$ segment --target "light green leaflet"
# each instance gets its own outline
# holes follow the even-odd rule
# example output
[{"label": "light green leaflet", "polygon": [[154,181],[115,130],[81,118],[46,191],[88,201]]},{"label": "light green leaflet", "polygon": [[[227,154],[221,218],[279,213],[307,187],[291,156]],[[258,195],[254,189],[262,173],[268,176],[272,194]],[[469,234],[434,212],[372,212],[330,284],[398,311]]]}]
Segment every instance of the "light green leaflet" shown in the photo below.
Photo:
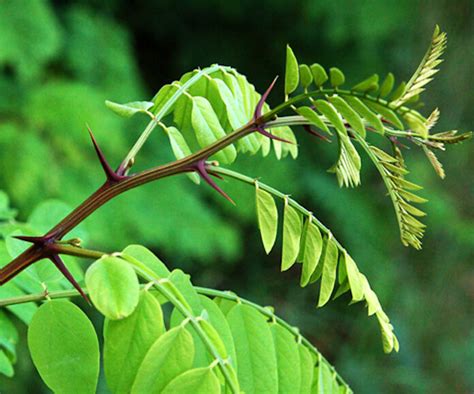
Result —
[{"label": "light green leaflet", "polygon": [[377,91],[379,87],[379,76],[376,74],[372,75],[361,82],[354,86],[351,90],[364,93],[368,93],[373,91]]},{"label": "light green leaflet", "polygon": [[[226,136],[226,134],[221,125],[218,118],[208,100],[202,97],[193,97],[193,101],[191,117],[191,122],[198,142],[201,147],[205,147]],[[232,163],[235,159],[237,154],[235,147],[230,145],[214,155],[214,157],[218,160],[226,164]]]},{"label": "light green leaflet", "polygon": [[316,64],[311,65],[310,69],[312,73],[315,84],[319,87],[320,87],[328,80],[328,76],[325,70],[321,65],[316,63]]},{"label": "light green leaflet", "polygon": [[334,391],[333,386],[336,379],[332,374],[331,371],[326,363],[322,361],[320,356],[319,361],[317,368],[315,368],[315,373],[316,391],[311,391],[319,394],[334,393],[338,391]]},{"label": "light green leaflet", "polygon": [[142,113],[149,114],[149,110],[155,105],[153,102],[144,101],[140,101],[132,102],[124,104],[120,104],[110,101],[106,100],[105,103],[107,107],[120,116],[127,118],[129,118],[138,113]]},{"label": "light green leaflet", "polygon": [[133,383],[137,372],[148,350],[158,337],[163,334],[165,330],[162,309],[156,297],[147,291],[142,290],[140,296],[140,300],[137,307],[131,315],[124,319],[120,320],[106,320],[104,327],[104,368],[108,386],[112,392],[130,392]]},{"label": "light green leaflet", "polygon": [[339,96],[329,96],[329,101],[333,104],[337,111],[341,114],[354,130],[358,133],[365,139],[366,133],[365,127],[361,118],[347,103],[344,99]]},{"label": "light green leaflet", "polygon": [[346,252],[344,260],[346,265],[346,270],[351,291],[353,301],[361,301],[364,297],[364,293],[363,284],[360,273],[355,263],[351,257]]},{"label": "light green leaflet", "polygon": [[283,244],[281,268],[282,271],[288,270],[295,262],[298,256],[302,229],[303,224],[301,215],[292,207],[289,205],[286,199],[284,210],[283,237]]},{"label": "light green leaflet", "polygon": [[384,127],[382,122],[379,116],[378,116],[367,107],[359,98],[350,96],[345,96],[344,98],[355,111],[361,116],[373,127],[378,131],[383,134],[384,132]]},{"label": "light green leaflet", "polygon": [[215,302],[209,298],[201,295],[199,297],[202,306],[207,313],[207,317],[209,321],[218,333],[226,348],[227,354],[229,355],[231,363],[235,369],[236,365],[236,354],[235,347],[231,331],[228,324],[224,314]]},{"label": "light green leaflet", "polygon": [[138,279],[131,265],[117,257],[107,255],[101,258],[91,265],[86,273],[85,280],[91,300],[95,307],[103,314],[110,319],[121,319],[126,317],[132,313],[137,305],[139,300],[139,284]]},{"label": "light green leaflet", "polygon": [[256,202],[258,222],[262,240],[266,254],[269,254],[276,240],[278,223],[278,211],[274,199],[271,194],[259,188],[257,183],[255,183],[256,193]]},{"label": "light green leaflet", "polygon": [[[167,84],[162,87],[153,98],[154,107],[151,109],[156,116],[160,111],[169,101],[173,96],[180,88],[179,84],[176,82],[172,84]],[[173,109],[174,105],[170,105],[166,112],[161,115],[161,118],[163,118],[169,114]]]},{"label": "light green leaflet", "polygon": [[326,125],[320,117],[314,110],[309,107],[305,106],[304,106],[297,108],[297,112],[306,119],[319,129],[320,129],[328,133],[328,134],[332,134]]},{"label": "light green leaflet", "polygon": [[[182,271],[177,269],[172,272],[169,278],[172,283],[184,297],[191,307],[193,316],[199,316],[204,311],[199,297],[190,280],[190,277]],[[199,335],[196,331],[193,326],[187,325],[186,329],[191,333],[193,340],[195,351],[195,355],[193,367],[203,367],[208,365],[212,361],[211,356],[208,352],[204,343]],[[171,315],[170,326],[173,327],[177,327],[182,323],[185,318],[175,307]]]},{"label": "light green leaflet", "polygon": [[273,322],[270,326],[276,351],[278,375],[278,393],[298,393],[300,390],[301,381],[300,368],[300,360],[298,348],[295,338],[290,332],[281,326]]},{"label": "light green leaflet", "polygon": [[28,329],[28,345],[32,359],[42,379],[54,393],[70,393],[72,387],[76,393],[95,393],[99,372],[99,343],[93,325],[84,313],[75,305],[68,301],[55,300],[45,302],[36,312]]},{"label": "light green leaflet", "polygon": [[332,86],[332,87],[336,88],[344,84],[345,80],[345,77],[342,71],[336,67],[332,67],[329,71],[330,71],[330,82]]},{"label": "light green leaflet", "polygon": [[217,394],[221,393],[221,388],[219,380],[211,368],[207,367],[203,368],[198,368],[187,371],[172,380],[161,392],[163,394]]},{"label": "light green leaflet", "polygon": [[316,109],[323,114],[336,129],[339,133],[343,134],[347,134],[346,129],[339,115],[332,105],[326,101],[318,98],[315,102]]},{"label": "light green leaflet", "polygon": [[313,76],[310,69],[308,65],[304,64],[300,64],[299,67],[300,82],[302,87],[306,89],[310,86],[313,81]]},{"label": "light green leaflet", "polygon": [[[191,155],[191,151],[186,141],[181,133],[177,128],[173,127],[166,127],[165,131],[169,139],[170,143],[173,153],[178,160]],[[195,183],[199,185],[200,181],[199,175],[195,173],[187,173],[188,177]]]},{"label": "light green leaflet", "polygon": [[297,60],[290,46],[287,44],[286,51],[286,58],[285,81],[285,95],[287,96],[296,90],[298,86],[299,82],[299,69]]},{"label": "light green leaflet", "polygon": [[398,117],[395,112],[389,109],[385,106],[380,104],[379,103],[368,100],[362,100],[368,107],[377,113],[378,113],[384,118],[393,124],[397,129],[401,130],[405,129],[404,128],[403,124]]},{"label": "light green leaflet", "polygon": [[327,241],[326,245],[322,270],[322,276],[320,294],[318,303],[318,307],[322,307],[324,305],[328,302],[330,298],[335,285],[337,269],[338,257],[338,248],[332,236],[330,236]]},{"label": "light green leaflet", "polygon": [[299,343],[298,348],[299,357],[300,373],[300,389],[299,393],[303,394],[307,394],[311,392],[311,388],[313,380],[314,367],[314,362],[312,356],[310,352],[306,347]]},{"label": "light green leaflet", "polygon": [[311,221],[309,217],[304,221],[303,228],[301,235],[299,251],[297,258],[297,262],[302,264],[304,260],[305,250],[306,237],[308,230],[309,225]]},{"label": "light green leaflet", "polygon": [[169,276],[170,272],[164,263],[152,252],[148,249],[141,245],[137,245],[133,244],[126,247],[122,252],[123,255],[129,256],[137,260],[141,263],[145,265],[154,272],[157,276],[161,278],[165,278]]},{"label": "light green leaflet", "polygon": [[204,332],[207,336],[210,342],[215,348],[219,356],[223,359],[227,359],[228,355],[227,350],[219,334],[215,328],[206,320],[200,319],[198,323]]},{"label": "light green leaflet", "polygon": [[160,393],[175,377],[192,368],[194,353],[194,347],[191,334],[181,325],[170,330],[158,338],[146,355],[139,369],[131,391],[131,393],[137,394],[146,393]]},{"label": "light green leaflet", "polygon": [[227,319],[235,342],[237,355],[238,377],[241,389],[247,394],[270,393],[278,392],[278,377],[277,362],[273,338],[265,317],[253,308],[249,306],[241,304],[237,304],[227,313]]},{"label": "light green leaflet", "polygon": [[379,96],[383,98],[389,95],[393,88],[395,80],[394,75],[390,72],[389,72],[383,82],[380,88],[379,92]]},{"label": "light green leaflet", "polygon": [[310,222],[307,228],[305,239],[304,250],[303,267],[301,275],[300,285],[303,287],[307,285],[309,282],[313,273],[315,270],[320,258],[322,250],[323,242],[320,231],[314,224]]}]

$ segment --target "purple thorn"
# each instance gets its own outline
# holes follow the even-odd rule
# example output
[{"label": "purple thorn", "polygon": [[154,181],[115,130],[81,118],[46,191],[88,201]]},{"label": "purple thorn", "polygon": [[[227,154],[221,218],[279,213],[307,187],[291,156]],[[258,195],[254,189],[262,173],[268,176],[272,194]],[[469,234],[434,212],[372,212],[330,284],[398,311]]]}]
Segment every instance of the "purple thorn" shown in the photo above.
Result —
[{"label": "purple thorn", "polygon": [[312,135],[322,140],[327,142],[331,142],[331,140],[327,137],[321,134],[314,130],[308,125],[303,125],[304,130],[311,134]]},{"label": "purple thorn", "polygon": [[[255,123],[260,116],[261,118],[263,106],[265,102],[273,88],[278,78],[277,75],[270,85],[261,97],[256,107],[254,114],[254,121]],[[274,135],[270,133],[265,130],[265,125],[257,124],[255,130],[259,133],[271,139],[286,143],[293,144],[293,142],[279,137]]]},{"label": "purple thorn", "polygon": [[59,270],[73,286],[90,305],[91,303],[89,299],[77,282],[69,271],[59,255],[55,254],[54,254],[50,256],[50,259],[55,265]]},{"label": "purple thorn", "polygon": [[286,143],[293,144],[294,144],[293,142],[279,137],[268,132],[261,126],[257,126],[256,129],[259,133],[271,139]]},{"label": "purple thorn", "polygon": [[14,236],[12,237],[26,242],[27,242],[35,244],[42,244],[46,242],[47,240],[47,238],[38,236],[27,236],[17,235],[19,236]]},{"label": "purple thorn", "polygon": [[267,89],[261,97],[258,103],[257,104],[254,115],[254,121],[262,115],[261,113],[264,104],[275,84],[278,78],[278,76],[275,77],[275,78]]},{"label": "purple thorn", "polygon": [[397,146],[401,148],[409,149],[409,147],[408,146],[403,144],[394,136],[390,136],[389,138],[391,142],[395,144]]},{"label": "purple thorn", "polygon": [[221,180],[224,180],[224,178],[219,174],[213,171],[208,171],[208,175],[209,174]]},{"label": "purple thorn", "polygon": [[102,167],[106,175],[107,180],[113,182],[118,182],[127,177],[118,174],[113,170],[107,161],[94,136],[89,126],[87,126],[93,144],[99,160]]},{"label": "purple thorn", "polygon": [[234,201],[219,187],[209,175],[206,168],[205,160],[199,160],[193,167],[199,174],[201,177],[203,179],[214,189],[230,202],[234,205],[236,205]]}]

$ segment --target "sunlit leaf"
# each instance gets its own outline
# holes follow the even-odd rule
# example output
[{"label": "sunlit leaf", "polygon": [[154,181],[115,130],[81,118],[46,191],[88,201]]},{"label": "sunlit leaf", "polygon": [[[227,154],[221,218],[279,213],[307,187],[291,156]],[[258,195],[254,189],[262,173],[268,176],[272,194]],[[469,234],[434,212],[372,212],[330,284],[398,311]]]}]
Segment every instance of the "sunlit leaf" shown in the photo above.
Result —
[{"label": "sunlit leaf", "polygon": [[191,334],[181,325],[170,330],[159,337],[148,351],[139,369],[131,391],[131,393],[159,393],[175,378],[192,367],[194,355],[194,347]]},{"label": "sunlit leaf", "polygon": [[137,306],[139,299],[139,286],[138,279],[132,267],[122,259],[112,256],[104,256],[89,267],[86,273],[85,279],[91,300],[95,307],[103,314],[107,317],[112,320],[125,318],[131,314]]},{"label": "sunlit leaf", "polygon": [[287,203],[285,203],[284,212],[283,235],[283,244],[281,268],[282,271],[288,270],[295,262],[298,256],[303,223],[301,215],[292,207]]},{"label": "sunlit leaf", "polygon": [[300,392],[301,379],[300,370],[300,358],[297,344],[294,336],[287,330],[280,325],[274,323],[269,325],[272,333],[276,351],[278,374],[278,393],[296,393]]},{"label": "sunlit leaf", "polygon": [[258,223],[264,248],[267,254],[270,252],[275,242],[277,234],[278,218],[278,211],[274,200],[271,194],[260,188],[256,184],[256,205],[257,209]]},{"label": "sunlit leaf", "polygon": [[296,58],[290,46],[287,44],[286,51],[286,58],[285,81],[285,95],[289,95],[297,89],[299,82],[299,72],[298,63]]},{"label": "sunlit leaf", "polygon": [[108,387],[114,392],[129,392],[131,388],[138,370],[146,354],[151,346],[159,336],[163,334],[165,330],[162,310],[159,301],[148,291],[142,290],[140,294],[140,301],[132,314],[121,320],[106,320],[104,327],[104,368]]},{"label": "sunlit leaf", "polygon": [[217,394],[221,392],[221,389],[219,381],[217,377],[210,367],[205,368],[199,368],[190,370],[185,372],[174,379],[163,389],[162,394],[186,394],[190,393],[197,394]]},{"label": "sunlit leaf", "polygon": [[228,322],[234,339],[237,354],[238,376],[240,385],[243,391],[249,393],[278,392],[278,374],[276,354],[272,335],[265,318],[258,311],[246,305],[238,304],[231,309],[227,315]]},{"label": "sunlit leaf", "polygon": [[300,285],[304,287],[308,284],[315,269],[320,259],[323,243],[320,231],[313,223],[309,223],[306,233],[304,248],[304,254],[303,267],[301,275]]},{"label": "sunlit leaf", "polygon": [[34,363],[41,377],[52,391],[62,393],[69,393],[73,387],[74,392],[89,393],[95,393],[99,372],[99,346],[97,337],[92,324],[87,317],[79,308],[69,301],[53,300],[43,304],[34,315],[28,330],[28,346]]}]

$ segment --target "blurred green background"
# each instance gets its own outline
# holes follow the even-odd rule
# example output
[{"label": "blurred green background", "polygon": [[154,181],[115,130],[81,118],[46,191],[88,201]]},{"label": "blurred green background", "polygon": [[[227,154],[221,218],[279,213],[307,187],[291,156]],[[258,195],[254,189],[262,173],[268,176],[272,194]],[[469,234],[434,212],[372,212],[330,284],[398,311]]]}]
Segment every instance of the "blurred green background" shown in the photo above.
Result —
[{"label": "blurred green background", "polygon": [[[470,0],[451,1],[377,0],[341,1],[293,0],[223,2],[218,0],[158,1],[92,0],[80,1],[4,0],[0,2],[0,188],[6,191],[23,219],[43,200],[56,197],[74,207],[102,182],[102,174],[94,157],[84,125],[88,122],[112,163],[117,164],[144,127],[146,120],[122,120],[105,108],[104,99],[122,102],[149,99],[162,86],[196,67],[217,63],[234,66],[262,92],[276,74],[284,75],[284,46],[290,42],[300,61],[340,67],[352,83],[374,73],[393,72],[400,79],[408,79],[423,55],[436,22],[448,33],[448,48],[442,70],[425,95],[426,113],[438,105],[442,114],[438,129],[471,130],[474,120],[473,72],[474,68],[474,3]],[[299,289],[297,270],[279,274],[280,247],[265,257],[256,225],[252,189],[231,182],[223,186],[239,205],[235,209],[203,187],[194,186],[186,177],[169,179],[134,190],[105,206],[86,222],[90,236],[89,247],[117,250],[130,243],[141,243],[153,249],[168,264],[193,274],[194,283],[235,291],[262,304],[275,305],[278,313],[302,329],[359,393],[466,393],[474,391],[474,188],[472,143],[457,146],[440,155],[447,171],[446,181],[438,179],[420,151],[406,153],[413,180],[425,186],[428,231],[421,252],[404,248],[399,241],[395,217],[378,173],[365,162],[362,187],[354,190],[339,189],[335,177],[325,171],[336,157],[334,147],[320,144],[300,133],[300,156],[297,161],[240,156],[236,168],[293,195],[327,225],[351,253],[376,290],[397,331],[401,345],[400,354],[383,355],[375,320],[368,321],[362,306],[347,307],[347,300],[339,300],[320,310],[315,310],[315,290]],[[0,384],[8,393],[44,391],[23,348],[13,383],[1,377]],[[172,160],[165,135],[154,134],[137,162],[138,169]],[[281,82],[269,102],[275,104],[283,98]]]}]

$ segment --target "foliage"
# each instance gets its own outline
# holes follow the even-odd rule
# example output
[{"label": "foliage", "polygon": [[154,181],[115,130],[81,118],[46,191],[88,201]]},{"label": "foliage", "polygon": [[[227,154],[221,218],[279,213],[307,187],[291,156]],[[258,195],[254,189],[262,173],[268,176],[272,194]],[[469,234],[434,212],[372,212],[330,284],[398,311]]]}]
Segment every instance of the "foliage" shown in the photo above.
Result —
[{"label": "foliage", "polygon": [[[305,87],[309,87],[311,84],[311,82],[308,82],[307,73],[306,74],[306,78],[305,80],[302,76],[304,73],[305,72],[300,70],[308,70],[304,67],[299,67],[300,73],[300,78],[303,89]],[[321,185],[321,178],[315,174],[314,173],[312,180],[313,183],[314,181],[314,186],[311,185],[311,187],[316,187],[317,184]],[[328,77],[331,76],[339,77],[339,81],[335,83],[338,85],[336,86],[340,86],[341,80],[340,79],[341,74],[337,74],[339,73],[336,71],[329,72],[328,70]],[[175,126],[168,127],[170,126],[167,126],[167,129],[165,129],[165,132],[167,132],[169,138],[172,145],[173,147],[173,138],[169,137],[169,133],[166,130],[176,130],[180,131],[176,128],[173,129],[171,128]],[[325,204],[329,205],[331,204],[328,199],[326,202],[321,201],[320,206],[324,208]],[[385,160],[381,159],[380,161],[380,165],[384,167],[384,171],[385,170],[390,167],[388,166],[384,166],[383,161]],[[347,179],[346,183],[348,184],[355,178],[351,175],[350,177],[346,178]],[[420,170],[419,166],[417,167],[415,167],[415,177],[418,173],[423,174],[423,172],[420,173],[419,170]],[[79,160],[76,161],[79,163],[83,160],[80,160],[81,156],[82,156],[82,152],[80,152],[80,155],[76,154],[76,156]],[[379,260],[374,256],[370,256],[370,259],[366,259],[369,261],[374,260]],[[181,187],[183,187],[187,190],[189,190],[189,186],[185,185],[187,184],[182,184]],[[284,188],[288,190],[293,190],[293,188],[289,185]],[[385,83],[384,83],[380,86],[382,86],[381,91],[384,86],[385,86],[385,89],[387,89],[386,86],[390,85]],[[188,213],[191,215],[195,215],[194,210],[190,210]],[[125,95],[124,98],[125,99],[136,95]],[[343,230],[339,233],[345,233],[347,231],[344,229],[340,229],[337,231],[339,232],[339,230]],[[339,172],[341,173],[343,182],[344,184],[344,175],[340,170]],[[204,243],[202,242],[197,242],[200,248]],[[341,112],[344,110],[339,109],[341,116],[342,114],[345,119],[345,115]],[[338,140],[340,140],[340,136],[339,134],[335,134],[336,138],[338,138]],[[180,144],[176,144],[175,142],[174,146],[176,147],[177,145],[178,147],[182,145],[182,143]],[[40,173],[37,173],[38,177],[44,176]],[[77,184],[77,182],[75,182],[71,181],[71,183],[74,187],[74,184]],[[189,152],[186,153],[182,156],[184,156],[190,153],[191,151],[190,149]],[[372,146],[371,144],[369,150],[373,151]],[[374,273],[373,268],[371,268],[369,269],[372,271],[372,275]],[[425,150],[428,148],[425,146],[423,146],[423,150]],[[355,105],[353,104],[351,104],[354,109],[356,109]],[[299,235],[295,235],[296,233],[293,235],[296,239],[298,236]],[[393,158],[397,158],[397,155],[394,154]],[[94,236],[94,241],[99,238]],[[437,198],[438,201],[435,201],[436,204],[439,204],[439,201]],[[311,70],[312,69],[316,69],[316,67],[313,67],[309,69]],[[35,148],[36,147],[40,144],[34,144]],[[424,178],[425,179],[430,179],[426,176],[422,178]],[[369,80],[369,84],[373,82],[373,78],[370,82]],[[258,171],[256,171],[253,169],[251,170],[256,172],[254,173],[258,173]],[[341,207],[342,212],[344,212],[344,208]],[[433,161],[432,156],[429,154],[427,154],[431,156],[431,161]],[[360,258],[357,260],[362,261],[364,260]],[[335,104],[331,102],[329,103],[335,106]],[[12,133],[11,131],[10,135],[14,135],[13,131]],[[354,171],[354,174],[358,173],[358,171]],[[386,290],[384,288],[384,294],[386,294]],[[321,213],[318,212],[318,217],[319,215],[320,217]],[[375,123],[376,122],[373,117],[372,119]],[[351,143],[354,141],[349,140],[350,144]],[[393,188],[395,188],[395,186],[397,185],[393,184]],[[155,241],[155,239],[157,238],[153,237],[153,241]],[[37,138],[37,142],[40,142],[39,138],[38,140]],[[326,215],[322,214],[322,215],[323,218]],[[343,236],[343,240],[345,240],[344,238],[348,238]],[[116,95],[115,99],[119,98]],[[390,158],[389,163],[391,163],[391,159]],[[439,172],[439,166],[437,166],[438,170]],[[282,144],[282,145],[279,146],[287,146]],[[364,119],[368,121],[370,119]],[[335,170],[338,167],[334,167]],[[354,184],[355,184],[359,182],[354,182]],[[328,191],[332,189],[328,188]],[[192,175],[197,175],[195,174],[189,174]],[[121,85],[119,84],[114,84],[117,85]],[[312,103],[308,104],[310,106],[311,104]],[[181,136],[183,135],[180,132]],[[196,146],[192,147],[195,148],[196,148]],[[71,200],[69,197],[68,200]],[[351,124],[351,126],[355,126]],[[93,128],[95,129],[95,125]],[[7,140],[6,136],[5,139],[6,140]],[[358,144],[354,144],[352,145],[356,145]],[[349,159],[350,161],[350,157],[349,155]],[[405,330],[405,334],[406,336],[406,332]],[[278,146],[277,144],[274,145]],[[392,179],[391,177],[388,178]],[[396,181],[399,182],[400,184],[400,181]],[[390,78],[387,79],[390,80]],[[313,109],[311,108],[310,108],[311,110]],[[176,133],[173,134],[176,135]],[[435,161],[434,161],[435,163],[437,162]],[[290,164],[287,165],[290,166]],[[326,193],[326,191],[323,192]],[[232,194],[231,194],[232,196],[234,195]],[[313,205],[315,204],[313,203],[312,203]],[[368,209],[367,206],[366,209]],[[363,222],[362,225],[364,225]],[[319,264],[320,266],[322,265],[320,264]],[[80,128],[83,126],[79,127]],[[108,145],[107,148],[109,147]],[[340,148],[343,149],[345,148]],[[173,151],[175,150],[174,148]],[[346,151],[348,150],[347,148]]]}]

